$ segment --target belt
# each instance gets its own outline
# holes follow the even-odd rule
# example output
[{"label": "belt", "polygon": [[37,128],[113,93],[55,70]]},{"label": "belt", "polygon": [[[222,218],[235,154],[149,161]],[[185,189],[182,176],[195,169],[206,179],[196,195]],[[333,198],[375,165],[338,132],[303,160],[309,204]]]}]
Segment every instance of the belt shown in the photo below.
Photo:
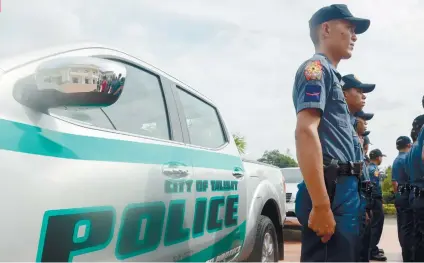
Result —
[{"label": "belt", "polygon": [[346,176],[353,176],[360,177],[362,174],[362,162],[349,162],[345,163],[341,162],[338,162],[339,168],[339,175]]},{"label": "belt", "polygon": [[411,186],[411,190],[413,191],[415,197],[424,197],[424,188],[421,188],[417,186]]},{"label": "belt", "polygon": [[372,192],[372,190],[374,186],[372,183],[373,182],[367,181],[361,181],[360,184],[360,190],[367,194],[371,194]]},{"label": "belt", "polygon": [[399,185],[398,186],[398,193],[402,194],[408,192],[410,192],[412,190],[412,186],[409,184],[401,184]]}]

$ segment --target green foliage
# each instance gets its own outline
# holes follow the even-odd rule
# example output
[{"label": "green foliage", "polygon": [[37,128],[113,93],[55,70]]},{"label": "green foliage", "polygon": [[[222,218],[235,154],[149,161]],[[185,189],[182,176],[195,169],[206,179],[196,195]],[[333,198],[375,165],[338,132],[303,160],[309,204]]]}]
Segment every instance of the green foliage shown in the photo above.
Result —
[{"label": "green foliage", "polygon": [[383,181],[382,184],[382,188],[383,200],[385,204],[394,204],[394,194],[392,184],[392,168],[390,165],[385,171],[386,177]]},{"label": "green foliage", "polygon": [[383,204],[383,208],[384,214],[389,215],[395,215],[396,213],[396,209],[394,204]]},{"label": "green foliage", "polygon": [[234,140],[239,152],[242,154],[244,154],[246,149],[247,144],[245,138],[245,137],[235,134],[233,134],[233,136]]},{"label": "green foliage", "polygon": [[[270,151],[265,151],[263,155],[258,161],[274,165],[281,168],[292,167],[298,167],[298,165],[296,161],[291,157],[289,155],[282,154],[277,150],[274,150]],[[291,152],[287,151],[288,154]]]}]

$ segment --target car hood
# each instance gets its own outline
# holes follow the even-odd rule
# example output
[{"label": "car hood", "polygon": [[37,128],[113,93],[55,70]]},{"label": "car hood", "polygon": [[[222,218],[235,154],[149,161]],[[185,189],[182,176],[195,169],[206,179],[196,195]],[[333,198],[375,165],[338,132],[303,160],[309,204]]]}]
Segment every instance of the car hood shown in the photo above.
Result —
[{"label": "car hood", "polygon": [[290,193],[294,194],[297,193],[298,189],[298,183],[287,183],[286,186],[286,193]]}]

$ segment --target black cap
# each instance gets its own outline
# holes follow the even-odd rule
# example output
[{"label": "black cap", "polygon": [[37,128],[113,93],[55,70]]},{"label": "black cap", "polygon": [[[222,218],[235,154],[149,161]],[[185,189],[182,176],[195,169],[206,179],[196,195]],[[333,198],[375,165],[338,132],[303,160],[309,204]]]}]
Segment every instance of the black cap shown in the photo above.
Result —
[{"label": "black cap", "polygon": [[397,138],[396,143],[396,147],[399,148],[404,148],[413,142],[411,140],[408,136],[401,136]]},{"label": "black cap", "polygon": [[380,151],[382,150],[377,149],[373,149],[369,154],[370,159],[372,160],[377,158],[381,156],[386,157],[386,155],[385,155]]},{"label": "black cap", "polygon": [[367,121],[371,120],[373,118],[374,114],[372,113],[366,113],[361,110],[362,111],[360,111],[356,113],[355,114],[356,117],[363,119]]},{"label": "black cap", "polygon": [[368,136],[364,136],[363,139],[363,144],[365,145],[369,145],[370,143],[371,145],[370,140]]},{"label": "black cap", "polygon": [[371,132],[367,130],[361,135],[365,137],[369,135],[370,133]]},{"label": "black cap", "polygon": [[370,20],[368,19],[357,18],[352,15],[348,8],[346,4],[335,4],[328,6],[324,7],[315,12],[309,21],[309,26],[311,29],[323,23],[328,21],[340,19],[347,20],[355,26],[355,33],[358,34],[364,33],[368,29],[370,25]]},{"label": "black cap", "polygon": [[417,140],[419,134],[424,123],[424,114],[418,116],[413,120],[411,132],[411,137],[414,142]]},{"label": "black cap", "polygon": [[424,122],[424,114],[422,115],[420,115],[416,117],[413,121],[412,126],[415,129],[421,130],[419,129],[423,126]]},{"label": "black cap", "polygon": [[353,88],[362,89],[363,94],[364,93],[367,93],[372,92],[375,88],[376,85],[374,84],[365,84],[358,80],[356,76],[352,74],[350,74],[343,76],[342,79],[344,83],[343,85],[343,89],[348,89]]}]

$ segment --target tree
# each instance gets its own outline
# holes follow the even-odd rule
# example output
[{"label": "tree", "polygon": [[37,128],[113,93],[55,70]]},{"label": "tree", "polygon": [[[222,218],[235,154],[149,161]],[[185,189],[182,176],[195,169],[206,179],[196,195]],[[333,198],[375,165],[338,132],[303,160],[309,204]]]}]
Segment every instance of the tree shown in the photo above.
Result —
[{"label": "tree", "polygon": [[386,176],[383,181],[381,187],[382,187],[382,191],[383,197],[385,203],[394,203],[394,197],[393,199],[394,194],[392,184],[392,167],[390,166],[386,168],[385,172]]},{"label": "tree", "polygon": [[294,159],[287,155],[283,154],[280,153],[279,150],[274,150],[270,151],[265,151],[263,155],[258,161],[274,165],[281,168],[290,167],[298,167],[297,163]]},{"label": "tree", "polygon": [[247,144],[245,138],[245,137],[235,134],[233,134],[233,137],[236,145],[240,154],[244,154],[246,149]]}]

